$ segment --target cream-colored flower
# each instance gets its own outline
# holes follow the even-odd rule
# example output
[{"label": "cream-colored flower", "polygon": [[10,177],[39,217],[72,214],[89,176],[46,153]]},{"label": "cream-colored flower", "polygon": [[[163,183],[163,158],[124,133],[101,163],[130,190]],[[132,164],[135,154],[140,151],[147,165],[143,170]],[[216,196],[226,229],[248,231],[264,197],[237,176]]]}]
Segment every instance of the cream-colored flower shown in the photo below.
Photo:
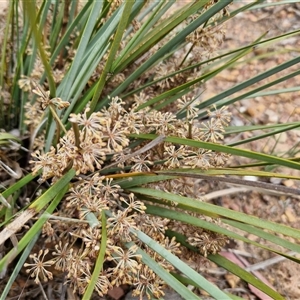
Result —
[{"label": "cream-colored flower", "polygon": [[54,261],[50,260],[51,261],[44,261],[45,257],[48,253],[50,249],[45,249],[47,250],[40,250],[38,254],[35,253],[29,256],[33,261],[33,263],[25,263],[24,266],[25,268],[29,267],[31,267],[25,271],[28,273],[30,273],[30,277],[35,277],[34,282],[35,280],[36,284],[40,283],[40,280],[46,282],[50,279],[51,281],[53,278],[53,274],[45,268],[50,267],[54,264]]}]

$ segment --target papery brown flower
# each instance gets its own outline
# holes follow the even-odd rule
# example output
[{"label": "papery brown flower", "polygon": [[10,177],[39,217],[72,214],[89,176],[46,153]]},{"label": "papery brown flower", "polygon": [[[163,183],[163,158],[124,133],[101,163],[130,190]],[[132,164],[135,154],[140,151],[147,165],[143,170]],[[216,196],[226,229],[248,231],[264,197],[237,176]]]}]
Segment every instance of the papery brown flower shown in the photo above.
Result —
[{"label": "papery brown flower", "polygon": [[35,278],[34,280],[37,284],[40,283],[40,280],[46,282],[50,279],[51,281],[53,278],[53,274],[45,268],[50,267],[55,263],[51,260],[47,261],[44,261],[45,257],[48,253],[50,249],[45,249],[47,250],[40,250],[38,254],[34,253],[29,256],[33,261],[33,263],[25,263],[24,266],[25,268],[30,267],[30,268],[26,270],[27,273],[31,273],[30,276]]}]

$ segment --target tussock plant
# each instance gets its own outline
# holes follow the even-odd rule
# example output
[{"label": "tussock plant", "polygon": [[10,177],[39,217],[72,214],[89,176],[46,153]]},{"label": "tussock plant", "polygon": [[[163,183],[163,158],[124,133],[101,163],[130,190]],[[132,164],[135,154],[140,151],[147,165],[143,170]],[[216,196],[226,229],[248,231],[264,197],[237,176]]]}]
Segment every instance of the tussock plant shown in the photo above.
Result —
[{"label": "tussock plant", "polygon": [[[284,299],[281,295],[251,274],[218,254],[233,238],[290,258],[298,264],[299,260],[266,243],[255,243],[240,232],[250,232],[287,249],[299,252],[300,247],[289,239],[300,239],[299,230],[237,212],[209,203],[199,192],[202,179],[212,179],[222,175],[242,176],[249,172],[254,176],[287,177],[283,174],[233,168],[229,168],[228,163],[232,155],[247,157],[264,163],[298,169],[300,165],[297,161],[240,149],[225,143],[232,114],[230,105],[240,99],[226,97],[299,62],[299,58],[287,62],[227,91],[227,95],[219,95],[204,101],[201,95],[206,82],[247,54],[254,45],[266,43],[262,36],[246,47],[220,54],[218,50],[226,34],[226,21],[238,13],[262,2],[255,1],[229,13],[229,1],[9,1],[7,12],[7,19],[1,42],[2,50],[0,82],[1,88],[1,131],[0,135],[1,189],[1,258],[0,262],[2,299],[19,295],[22,299],[40,297],[51,299],[90,299],[104,296],[116,286],[129,285],[135,297],[162,298],[168,285],[185,299],[199,299],[203,291],[218,299],[239,299],[239,294],[234,295],[220,289],[199,273],[200,266],[210,260],[276,299]],[[27,283],[19,288],[15,285],[22,278],[27,278]],[[281,130],[289,130],[292,125],[286,124]],[[296,192],[291,188],[286,188],[284,192]]]}]

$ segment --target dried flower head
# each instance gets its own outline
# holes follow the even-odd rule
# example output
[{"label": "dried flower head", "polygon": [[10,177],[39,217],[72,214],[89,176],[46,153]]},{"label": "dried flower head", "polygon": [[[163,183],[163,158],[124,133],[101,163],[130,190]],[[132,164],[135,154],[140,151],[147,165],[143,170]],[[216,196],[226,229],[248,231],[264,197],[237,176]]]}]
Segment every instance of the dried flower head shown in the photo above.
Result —
[{"label": "dried flower head", "polygon": [[31,78],[24,75],[21,75],[21,79],[18,80],[18,84],[20,88],[21,89],[25,92],[29,92],[31,90],[32,82]]},{"label": "dried flower head", "polygon": [[134,215],[129,215],[128,216],[127,211],[118,210],[117,212],[113,212],[112,215],[107,221],[110,234],[110,237],[116,239],[116,238],[120,240],[120,241],[124,241],[128,242],[132,240],[132,236],[131,231],[133,229],[138,229],[136,226],[135,219],[134,221],[135,217]]},{"label": "dried flower head", "polygon": [[230,122],[232,114],[228,111],[228,107],[226,106],[224,106],[219,109],[216,108],[216,105],[213,105],[214,111],[207,110],[207,113],[210,118],[213,118],[218,121],[223,125],[221,126],[228,126]]},{"label": "dried flower head", "polygon": [[64,245],[63,246],[62,241],[59,241],[58,244],[55,245],[55,251],[52,252],[53,257],[54,256],[52,260],[55,265],[55,269],[60,270],[63,272],[64,272],[67,270],[69,257],[70,257],[70,250],[69,243],[64,243]]},{"label": "dried flower head", "polygon": [[221,251],[221,250],[228,242],[229,241],[227,237],[223,235],[217,233],[209,232],[204,232],[200,234],[194,232],[194,236],[190,237],[188,237],[187,241],[192,245],[196,247],[201,251],[199,252],[205,256],[205,257],[209,254],[215,254]]},{"label": "dried flower head", "polygon": [[134,289],[132,295],[135,296],[139,296],[141,299],[145,294],[149,300],[153,297],[158,298],[165,295],[163,291],[164,287],[163,281],[146,265],[142,265],[144,266],[139,270],[137,275],[134,281]]},{"label": "dried flower head", "polygon": [[201,131],[203,132],[203,136],[202,137],[204,141],[210,141],[214,143],[216,143],[219,141],[224,139],[223,133],[225,132],[225,131],[220,121],[213,118],[210,119],[210,120],[201,123]]},{"label": "dried flower head", "polygon": [[186,111],[187,115],[186,119],[189,120],[196,118],[198,115],[199,110],[197,107],[199,101],[196,99],[185,96],[181,97],[183,98],[178,99],[177,107],[179,110],[180,111]]},{"label": "dried flower head", "polygon": [[116,246],[112,246],[108,245],[108,250],[110,254],[108,258],[108,260],[116,262],[116,266],[110,269],[114,273],[119,273],[128,272],[136,275],[141,266],[139,262],[142,257],[140,254],[136,254],[137,249],[139,248],[135,245],[131,246],[128,250],[124,250],[120,247]]},{"label": "dried flower head", "polygon": [[53,274],[45,268],[50,267],[55,263],[51,260],[47,261],[44,261],[45,257],[48,253],[50,249],[45,249],[47,250],[40,250],[38,254],[34,253],[29,256],[33,261],[32,263],[25,263],[24,266],[25,268],[29,267],[31,267],[25,271],[30,274],[30,276],[35,278],[34,280],[37,284],[40,283],[40,280],[46,282],[50,279],[51,281],[53,278]]}]

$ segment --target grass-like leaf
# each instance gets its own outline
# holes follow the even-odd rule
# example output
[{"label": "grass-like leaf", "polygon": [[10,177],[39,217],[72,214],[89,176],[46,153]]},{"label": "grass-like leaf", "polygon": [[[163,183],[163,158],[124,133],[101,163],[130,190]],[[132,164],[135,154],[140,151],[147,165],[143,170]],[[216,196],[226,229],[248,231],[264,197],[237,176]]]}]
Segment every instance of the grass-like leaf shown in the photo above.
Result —
[{"label": "grass-like leaf", "polygon": [[[213,297],[217,299],[231,299],[230,297],[204,278],[181,260],[156,242],[148,236],[142,232],[138,230],[133,230],[133,233],[136,234],[139,239],[145,244],[158,253],[184,274],[186,276],[194,281],[196,281],[201,287],[203,289],[207,292]],[[183,293],[181,289],[178,289],[178,285],[173,284],[175,285],[171,285],[177,292],[187,299],[182,293]],[[197,299],[194,294],[192,299]],[[157,273],[160,277],[161,277],[161,273]],[[149,266],[155,270],[152,265]],[[138,253],[142,253],[139,250]],[[162,277],[162,279],[166,279]],[[144,255],[143,258],[144,260]]]},{"label": "grass-like leaf", "polygon": [[74,177],[75,171],[71,169],[41,196],[32,203],[22,214],[9,224],[3,229],[0,235],[0,242],[1,244],[7,240],[11,235],[15,233],[27,222],[43,209],[56,195],[60,194],[61,190],[65,189],[68,185],[69,181]]},{"label": "grass-like leaf", "polygon": [[[258,160],[271,163],[288,167],[296,169],[300,169],[300,163],[281,158],[274,156],[256,152],[247,150],[240,149],[236,148],[208,142],[198,141],[187,139],[175,137],[167,137],[165,141],[181,145],[187,145],[193,147],[206,149],[215,151],[220,152],[228,153],[228,154],[240,156]],[[153,140],[158,136],[149,134],[141,134],[137,135],[132,133],[132,136],[137,138]]]},{"label": "grass-like leaf", "polygon": [[[58,205],[68,189],[68,184],[64,184],[57,192],[57,194],[49,206],[45,211],[38,219],[35,223],[26,233],[18,243],[17,248],[14,248],[5,255],[0,261],[0,270],[5,269],[10,262],[22,251],[39,232],[44,224],[49,218]],[[10,236],[23,225],[25,224],[25,220],[24,223],[12,222],[1,232],[1,240],[5,242],[5,233],[10,227],[13,232],[9,232]],[[22,222],[24,218],[20,218]],[[32,213],[31,218],[34,216]],[[15,219],[18,220],[19,218]]]},{"label": "grass-like leaf", "polygon": [[196,212],[208,215],[213,215],[230,219],[242,222],[247,224],[252,225],[278,233],[298,239],[300,239],[300,230],[296,229],[273,222],[262,220],[257,217],[252,216],[242,213],[234,211],[208,203],[202,202],[191,198],[185,197],[179,195],[171,194],[161,191],[153,189],[147,188],[138,187],[134,188],[130,188],[129,190],[137,194],[148,196],[155,198],[167,200],[171,202],[176,203],[181,207],[192,212]]},{"label": "grass-like leaf", "polygon": [[102,271],[103,267],[104,258],[106,249],[107,239],[106,217],[104,211],[102,211],[101,218],[102,222],[101,227],[102,225],[102,230],[100,248],[99,254],[91,277],[89,283],[85,292],[83,296],[83,299],[89,299],[91,298],[100,273]]},{"label": "grass-like leaf", "polygon": [[[0,300],[4,300],[7,299],[7,296],[12,287],[12,286],[16,279],[19,273],[25,262],[32,250],[32,249],[35,245],[39,237],[39,233],[36,233],[30,241],[24,250],[13,271],[1,295]],[[4,266],[2,270],[6,268]]]},{"label": "grass-like leaf", "polygon": [[[238,266],[224,257],[218,254],[209,254],[207,258],[221,267],[227,270],[233,274],[262,291],[266,294],[276,299],[284,299],[282,296],[267,285],[258,279],[253,275],[247,271]],[[190,245],[186,242],[186,238],[182,235],[176,232],[167,231],[167,235],[170,237],[176,237],[176,240],[189,249],[198,253],[198,249]],[[195,287],[199,284],[191,282],[191,284],[196,284]]]},{"label": "grass-like leaf", "polygon": [[[181,212],[175,211],[157,206],[151,205],[147,205],[147,213],[174,220],[176,220],[202,228],[211,231],[221,234],[225,235],[231,238],[236,239],[255,246],[275,253],[286,257],[296,262],[300,262],[300,260],[293,257],[294,256],[287,255],[283,252],[253,241],[245,237],[230,230],[224,228],[220,226],[200,219]],[[263,237],[270,241],[275,242],[277,236],[270,234],[266,234],[264,235],[262,230],[257,229],[258,236]],[[294,245],[292,250],[295,251],[300,252],[300,248],[298,245]],[[231,220],[221,219],[225,223],[231,224],[230,222]],[[241,225],[237,228],[250,232],[250,229],[245,230]],[[288,246],[285,248],[290,249],[291,245],[287,243]],[[284,240],[282,239],[281,245],[284,245]]]}]

